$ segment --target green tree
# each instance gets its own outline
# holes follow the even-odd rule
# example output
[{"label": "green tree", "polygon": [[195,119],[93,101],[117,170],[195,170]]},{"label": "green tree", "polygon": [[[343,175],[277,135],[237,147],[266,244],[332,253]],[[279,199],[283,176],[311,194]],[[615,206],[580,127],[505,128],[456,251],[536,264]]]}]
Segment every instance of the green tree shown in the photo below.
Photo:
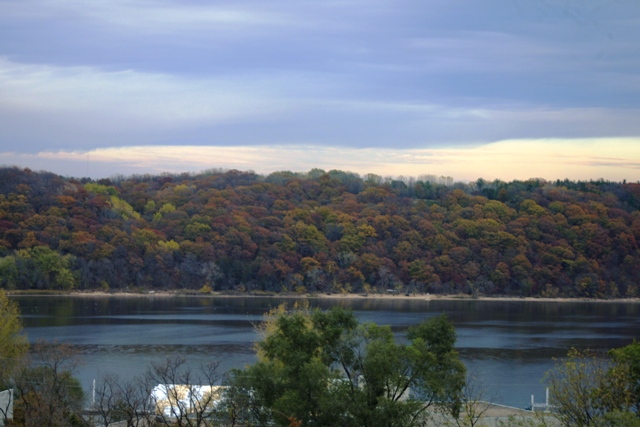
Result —
[{"label": "green tree", "polygon": [[600,424],[603,427],[640,427],[640,419],[632,413],[623,411],[615,411],[605,414],[602,418]]},{"label": "green tree", "polygon": [[70,290],[74,288],[76,284],[76,279],[71,271],[71,267],[74,257],[71,255],[63,255],[45,246],[36,246],[32,248],[19,250],[16,259],[20,266],[21,282],[22,287],[35,287],[41,289],[59,289]]},{"label": "green tree", "polygon": [[611,350],[610,353],[615,365],[611,373],[625,376],[628,382],[628,386],[631,399],[632,409],[640,419],[640,343],[634,340],[633,343],[621,348]]},{"label": "green tree", "polygon": [[8,255],[0,259],[0,287],[11,290],[16,288],[19,282],[19,272],[18,268],[16,264],[16,258],[12,255]]},{"label": "green tree", "polygon": [[[28,342],[26,338],[22,333],[22,324],[19,317],[19,309],[16,303],[9,300],[3,290],[0,289],[0,391],[10,387],[11,381],[14,377],[18,366],[23,362],[25,354],[28,348]],[[7,417],[9,414],[9,407],[4,405],[0,407],[0,425],[7,425]]]},{"label": "green tree", "polygon": [[22,332],[22,323],[19,316],[19,306],[14,302],[9,300],[3,290],[0,290],[0,385],[0,389],[4,389],[11,376],[13,369],[20,363],[28,348],[28,342],[26,337]]},{"label": "green tree", "polygon": [[398,343],[390,328],[369,323],[359,324],[352,313],[336,307],[326,312],[304,308],[287,311],[282,308],[272,313],[263,327],[264,338],[257,346],[259,361],[246,369],[234,371],[230,381],[232,394],[238,402],[242,396],[246,402],[243,408],[236,404],[233,412],[249,418],[246,422],[263,425],[272,420],[281,425],[329,426],[356,425],[368,427],[387,426],[413,426],[422,425],[430,408],[443,407],[451,414],[457,415],[465,376],[465,369],[454,348],[456,331],[444,316],[429,320],[407,331],[408,343]]},{"label": "green tree", "polygon": [[546,379],[550,388],[550,400],[554,408],[554,413],[563,426],[570,427],[577,427],[621,425],[627,424],[616,424],[616,419],[624,420],[626,416],[618,413],[628,412],[632,403],[629,385],[629,372],[627,363],[614,363],[609,359],[597,354],[572,349],[565,360],[558,361],[556,366],[546,374]]}]

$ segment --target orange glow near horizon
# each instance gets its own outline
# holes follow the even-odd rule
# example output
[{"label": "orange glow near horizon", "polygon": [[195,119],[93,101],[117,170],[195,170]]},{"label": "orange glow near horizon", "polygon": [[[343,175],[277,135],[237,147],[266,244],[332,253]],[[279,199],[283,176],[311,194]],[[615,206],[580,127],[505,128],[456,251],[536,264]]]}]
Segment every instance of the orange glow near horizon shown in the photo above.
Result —
[{"label": "orange glow near horizon", "polygon": [[363,149],[311,146],[249,146],[235,147],[175,146],[144,146],[98,149],[87,152],[54,151],[28,155],[24,154],[2,153],[5,164],[48,170],[70,176],[84,176],[90,162],[92,171],[97,168],[102,172],[89,174],[94,178],[114,175],[197,172],[212,168],[251,170],[264,174],[282,170],[305,172],[314,168],[329,170],[338,169],[362,174],[373,173],[384,176],[419,176],[425,174],[451,176],[457,181],[472,181],[481,177],[488,180],[499,179],[507,181],[532,178],[585,180],[601,178],[614,181],[640,181],[640,138],[600,138],[573,140],[550,139],[542,140],[510,140],[472,147],[425,149]]}]

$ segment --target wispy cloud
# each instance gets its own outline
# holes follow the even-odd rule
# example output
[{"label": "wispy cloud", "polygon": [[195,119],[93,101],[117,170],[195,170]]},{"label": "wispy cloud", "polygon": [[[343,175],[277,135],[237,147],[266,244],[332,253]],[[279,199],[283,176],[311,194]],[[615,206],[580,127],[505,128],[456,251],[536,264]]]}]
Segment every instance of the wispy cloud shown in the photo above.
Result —
[{"label": "wispy cloud", "polygon": [[107,71],[92,67],[62,67],[15,63],[0,57],[0,89],[3,94],[0,105],[6,108],[45,110],[64,112],[96,111],[125,116],[135,116],[137,120],[150,121],[154,124],[204,120],[222,120],[240,116],[248,116],[266,110],[267,105],[275,109],[271,85],[278,86],[276,81],[250,81],[241,77],[188,79],[160,73],[148,73],[131,70]]},{"label": "wispy cloud", "polygon": [[393,145],[404,148],[440,147],[452,144],[484,144],[490,141],[509,139],[514,135],[525,138],[632,136],[640,134],[639,109],[571,108],[494,102],[442,103],[395,100],[349,93],[348,81],[328,80],[322,74],[300,73],[189,77],[132,70],[108,70],[95,67],[66,67],[19,63],[0,57],[0,123],[4,136],[0,141],[0,148],[18,145],[20,151],[40,151],[46,148],[72,149],[140,145],[263,145],[267,144],[347,146],[365,148]]},{"label": "wispy cloud", "polygon": [[94,0],[90,2],[78,0],[25,0],[18,2],[3,2],[0,9],[5,14],[9,14],[16,18],[27,19],[46,19],[50,18],[87,20],[117,27],[121,29],[126,28],[155,33],[164,33],[181,29],[192,29],[199,26],[207,26],[211,29],[232,28],[239,30],[241,26],[246,28],[264,25],[281,25],[285,23],[284,16],[271,12],[259,7],[259,3],[248,4],[240,2],[222,2],[215,4],[208,4],[196,2],[171,2],[159,0]]}]

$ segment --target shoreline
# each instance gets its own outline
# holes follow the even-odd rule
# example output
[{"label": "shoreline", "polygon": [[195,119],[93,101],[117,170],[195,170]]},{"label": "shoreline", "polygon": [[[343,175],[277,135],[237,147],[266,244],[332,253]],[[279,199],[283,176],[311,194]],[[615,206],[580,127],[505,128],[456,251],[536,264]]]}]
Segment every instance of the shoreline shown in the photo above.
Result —
[{"label": "shoreline", "polygon": [[217,292],[206,293],[175,291],[119,292],[89,291],[74,291],[68,292],[46,291],[5,291],[8,296],[59,297],[95,297],[106,298],[110,297],[123,298],[172,298],[176,297],[209,298],[261,298],[284,299],[346,299],[397,300],[438,301],[458,301],[465,300],[469,301],[538,302],[562,302],[623,303],[640,303],[640,298],[620,298],[606,299],[584,298],[571,298],[565,297],[555,298],[500,296],[481,296],[473,297],[469,295],[457,294],[414,294],[410,295],[400,294],[356,294],[352,293],[344,294],[263,294],[259,293],[247,294],[236,294]]}]

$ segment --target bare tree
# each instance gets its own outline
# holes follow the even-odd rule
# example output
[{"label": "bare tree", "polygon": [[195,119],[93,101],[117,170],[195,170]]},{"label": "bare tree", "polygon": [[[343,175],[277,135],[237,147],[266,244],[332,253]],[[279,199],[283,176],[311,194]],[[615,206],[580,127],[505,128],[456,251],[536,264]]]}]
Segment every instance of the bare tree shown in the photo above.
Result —
[{"label": "bare tree", "polygon": [[479,377],[476,373],[470,373],[467,376],[461,397],[461,407],[459,413],[453,415],[454,424],[458,427],[475,427],[480,425],[481,420],[491,408],[493,399],[495,401],[495,396],[490,394],[487,386]]},{"label": "bare tree", "polygon": [[221,398],[221,386],[217,385],[222,377],[217,371],[219,363],[217,361],[201,365],[196,370],[188,366],[185,359],[181,357],[170,357],[161,363],[153,364],[146,373],[146,381],[150,384],[156,384],[151,394],[152,403],[157,412],[158,418],[165,426],[175,425],[179,427],[200,427],[206,425],[206,421],[215,415],[217,405]]},{"label": "bare tree", "polygon": [[141,376],[135,377],[129,380],[123,380],[115,375],[107,375],[100,381],[96,390],[96,398],[94,409],[101,419],[105,426],[116,421],[121,422],[125,422],[127,427],[139,427],[151,425],[151,422],[154,416],[150,406],[150,399],[152,388],[148,382],[146,376]]},{"label": "bare tree", "polygon": [[34,346],[30,359],[17,373],[14,380],[17,397],[16,403],[19,407],[17,418],[22,418],[25,427],[54,427],[70,425],[81,421],[81,413],[84,401],[84,393],[79,382],[72,374],[80,362],[77,354],[69,345],[56,343],[52,344],[40,341]]},{"label": "bare tree", "polygon": [[133,380],[124,382],[119,385],[120,400],[119,404],[125,420],[128,427],[137,427],[150,425],[154,415],[150,403],[150,398],[152,387],[145,377],[135,377]]},{"label": "bare tree", "polygon": [[117,405],[119,398],[117,391],[118,384],[120,380],[116,375],[111,374],[103,377],[97,384],[95,391],[95,400],[92,408],[101,419],[102,425],[107,426],[115,421],[119,421],[117,414]]}]

